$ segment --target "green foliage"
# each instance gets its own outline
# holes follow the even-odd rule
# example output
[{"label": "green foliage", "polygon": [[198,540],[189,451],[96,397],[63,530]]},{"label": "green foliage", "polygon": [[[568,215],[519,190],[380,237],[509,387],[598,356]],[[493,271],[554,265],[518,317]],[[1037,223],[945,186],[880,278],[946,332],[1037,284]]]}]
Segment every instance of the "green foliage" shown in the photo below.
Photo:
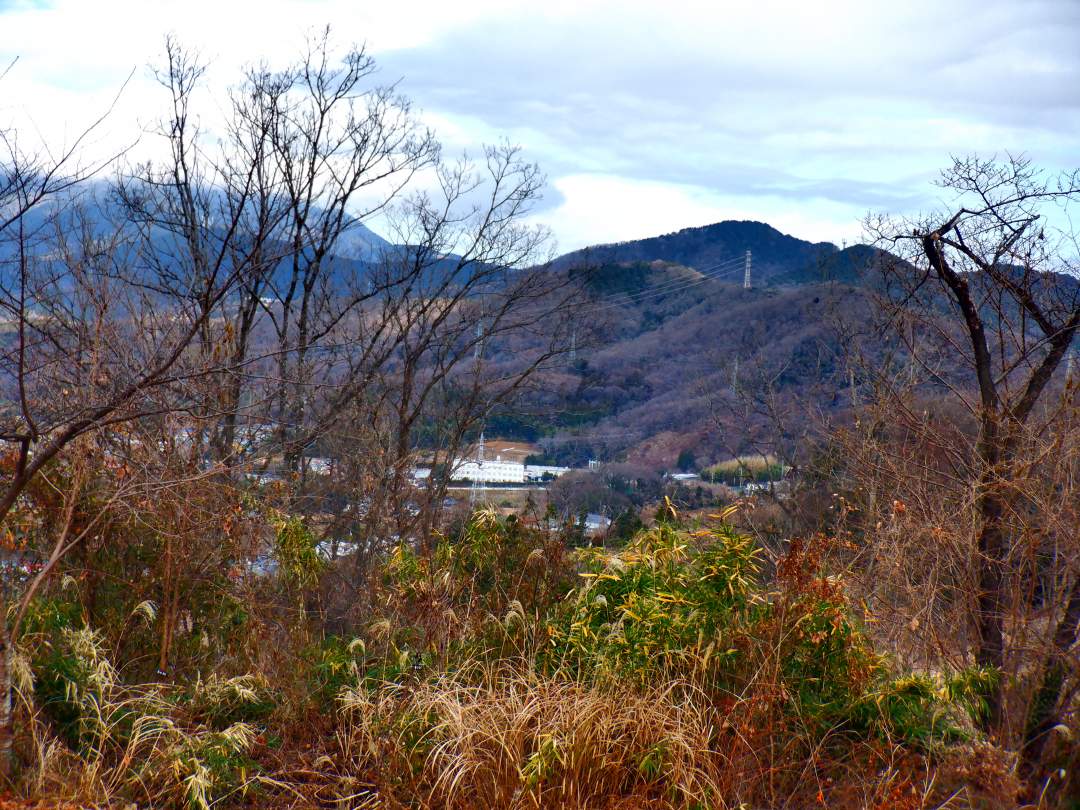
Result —
[{"label": "green foliage", "polygon": [[40,635],[52,636],[65,629],[77,629],[82,627],[84,623],[80,606],[63,587],[56,596],[37,597],[30,602],[22,624],[22,633],[27,636]]},{"label": "green foliage", "polygon": [[254,741],[254,731],[244,724],[236,724],[223,730],[193,735],[184,739],[172,754],[173,764],[177,772],[183,775],[186,803],[191,810],[208,810],[222,798],[237,793],[246,793],[249,781],[248,774],[259,766],[246,755]]},{"label": "green foliage", "polygon": [[69,627],[51,620],[66,612],[48,604],[33,611],[32,627],[51,630],[24,635],[18,661],[28,660],[29,667],[16,666],[23,675],[15,685],[25,700],[31,691],[59,738],[70,747],[87,770],[97,774],[110,790],[156,807],[185,807],[207,810],[227,796],[246,793],[258,765],[248,756],[257,732],[251,721],[264,721],[274,707],[263,679],[249,675],[224,680],[215,676],[182,690],[160,684],[137,686],[125,685],[106,653],[101,634],[86,627]]},{"label": "green foliage", "polygon": [[625,545],[646,527],[634,509],[626,509],[617,516],[610,527],[607,537],[607,543],[614,545]]},{"label": "green foliage", "polygon": [[330,636],[303,652],[309,694],[316,705],[329,710],[343,694],[417,681],[427,673],[456,665],[478,654],[494,654],[505,645],[517,645],[523,632],[536,629],[538,616],[570,590],[572,574],[563,544],[513,518],[503,519],[487,509],[473,515],[424,553],[405,543],[398,546],[383,565],[372,600],[378,606],[362,638],[346,639]]},{"label": "green foliage", "polygon": [[302,589],[312,588],[316,583],[324,565],[317,549],[317,540],[305,524],[302,518],[297,516],[279,517],[275,522],[275,536],[274,557],[279,563],[281,575],[290,586]]},{"label": "green foliage", "polygon": [[981,670],[970,670],[951,676],[893,675],[887,658],[877,653],[848,608],[840,581],[820,574],[816,558],[797,544],[779,567],[778,589],[767,589],[759,576],[759,552],[751,540],[725,525],[697,532],[678,528],[672,518],[637,536],[620,552],[584,552],[584,581],[547,622],[548,643],[538,660],[543,671],[581,679],[625,678],[644,686],[682,677],[723,694],[745,694],[750,687],[761,689],[761,672],[772,671],[777,679],[769,701],[777,700],[783,722],[824,735],[842,731],[923,748],[963,737],[978,712],[992,676]]},{"label": "green foliage", "polygon": [[21,645],[28,665],[24,676],[30,681],[21,685],[24,691],[32,691],[36,702],[60,738],[73,750],[82,751],[95,744],[95,720],[107,693],[116,681],[116,673],[104,655],[101,634],[86,626],[72,588],[61,588],[55,596],[36,598],[30,604],[24,619]]},{"label": "green foliage", "polygon": [[365,643],[359,639],[348,640],[335,636],[329,636],[321,641],[318,645],[307,650],[304,655],[307,665],[309,692],[316,705],[323,708],[331,707],[343,690],[356,685],[361,678],[360,674],[364,667],[367,649]]},{"label": "green foliage", "polygon": [[636,293],[646,288],[652,278],[660,274],[653,270],[649,263],[640,261],[626,264],[606,263],[581,269],[575,268],[570,270],[571,277],[581,278],[586,286],[592,293],[602,295],[611,295],[623,293]]},{"label": "green foliage", "polygon": [[639,760],[638,770],[642,777],[649,781],[655,781],[664,775],[670,754],[666,741],[661,741],[648,748]]},{"label": "green foliage", "polygon": [[185,711],[190,720],[219,732],[237,723],[260,724],[265,722],[277,706],[277,702],[265,678],[254,675],[244,675],[231,678],[222,678],[216,675],[212,675],[206,679],[199,678],[174,698],[176,705]]},{"label": "green foliage", "polygon": [[560,741],[552,734],[541,734],[535,749],[526,760],[521,769],[521,773],[525,786],[531,790],[541,783],[551,778],[563,763]]},{"label": "green foliage", "polygon": [[[262,675],[196,677],[183,685],[125,686],[105,654],[105,637],[88,629],[71,589],[35,601],[27,617],[24,652],[35,702],[66,746],[123,797],[149,806],[205,808],[254,802],[251,791],[273,783],[274,758],[257,763],[270,723],[322,716],[341,719],[353,774],[378,774],[406,804],[421,795],[437,795],[461,775],[463,792],[503,779],[493,796],[531,795],[537,802],[608,779],[604,791],[632,790],[685,807],[724,793],[719,774],[729,760],[755,762],[759,753],[779,744],[792,762],[812,756],[854,765],[860,750],[886,750],[894,743],[922,753],[971,736],[995,675],[977,668],[954,674],[900,673],[873,645],[848,605],[842,581],[823,572],[821,544],[795,542],[767,580],[755,542],[722,522],[705,529],[686,528],[673,504],[665,500],[657,526],[635,533],[622,548],[567,550],[565,539],[487,510],[475,514],[427,550],[401,544],[377,571],[370,597],[375,608],[357,639],[330,637],[297,648],[302,664],[283,683]],[[315,544],[301,522],[282,523],[278,546],[295,551],[289,583],[301,585]],[[132,629],[152,625],[156,615],[149,604],[133,613]],[[210,611],[206,614],[225,625],[229,610]],[[297,736],[281,727],[273,739]],[[247,624],[238,601],[239,629]]]},{"label": "green foliage", "polygon": [[713,669],[723,660],[735,654],[740,625],[754,606],[758,552],[751,542],[726,526],[692,535],[666,523],[638,535],[625,549],[612,555],[597,551],[586,557],[586,584],[577,589],[567,610],[549,624],[550,648],[543,653],[546,667],[579,675],[602,669],[648,681],[660,673],[706,668]]},{"label": "green foliage", "polygon": [[103,689],[114,676],[110,665],[96,654],[98,637],[86,628],[60,627],[37,647],[31,663],[35,699],[53,725],[58,735],[73,749],[82,750],[93,742],[92,711],[101,701]]},{"label": "green foliage", "polygon": [[694,452],[691,448],[686,448],[679,453],[676,463],[676,466],[679,470],[686,471],[692,470],[695,466],[696,462],[696,457]]},{"label": "green foliage", "polygon": [[847,721],[851,709],[862,693],[883,672],[883,663],[875,654],[869,642],[855,625],[849,612],[839,583],[829,579],[812,579],[806,591],[787,589],[771,606],[762,628],[765,635],[779,638],[777,657],[786,688],[807,720],[823,730]]},{"label": "green foliage", "polygon": [[[424,554],[403,543],[396,549],[384,567],[379,598],[383,606],[380,618],[371,625],[370,640],[372,650],[399,652],[408,648],[424,654],[436,651],[443,662],[466,648],[477,649],[506,640],[512,630],[536,626],[536,619],[565,594],[573,584],[570,563],[563,543],[511,516],[504,519],[488,509],[474,513],[456,532],[439,539],[434,548]],[[530,621],[505,621],[510,616],[531,617]]]}]

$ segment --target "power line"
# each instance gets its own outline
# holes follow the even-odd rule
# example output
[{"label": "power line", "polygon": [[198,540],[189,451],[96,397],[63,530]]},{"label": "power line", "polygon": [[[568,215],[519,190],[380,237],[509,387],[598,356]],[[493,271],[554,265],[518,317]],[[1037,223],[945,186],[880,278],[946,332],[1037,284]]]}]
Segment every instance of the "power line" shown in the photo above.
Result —
[{"label": "power line", "polygon": [[579,441],[602,441],[626,438],[632,436],[644,436],[646,431],[640,430],[633,431],[623,431],[615,433],[593,434],[574,434],[560,437],[554,436],[541,436],[536,441],[542,443],[569,443]]},{"label": "power line", "polygon": [[[598,304],[596,308],[610,308],[636,303],[673,292],[700,285],[710,280],[730,274],[740,260],[733,258],[724,261],[700,271],[701,276],[690,279],[675,279],[636,292],[619,294],[625,296],[624,300],[611,300]],[[718,272],[713,272],[721,268],[726,268]]]},{"label": "power line", "polygon": [[[701,271],[701,276],[690,280],[682,279],[667,282],[633,293],[623,293],[625,300],[611,300],[597,305],[591,308],[595,311],[638,304],[651,299],[692,288],[716,279],[730,275],[744,268],[744,258],[732,258]],[[725,268],[719,272],[713,272],[721,268]]]},{"label": "power line", "polygon": [[[670,281],[632,293],[622,293],[624,300],[610,300],[590,308],[590,312],[599,312],[608,309],[640,304],[646,301],[696,287],[713,280],[728,276],[742,270],[744,275],[743,284],[744,289],[750,289],[751,251],[747,250],[743,257],[732,257],[699,271],[700,276],[689,280],[681,279]],[[574,435],[562,437],[545,437],[542,441],[554,443],[619,439],[641,432],[625,431],[616,434]],[[573,333],[571,348],[571,363],[576,357],[576,327]],[[736,376],[738,359],[736,359]]]}]

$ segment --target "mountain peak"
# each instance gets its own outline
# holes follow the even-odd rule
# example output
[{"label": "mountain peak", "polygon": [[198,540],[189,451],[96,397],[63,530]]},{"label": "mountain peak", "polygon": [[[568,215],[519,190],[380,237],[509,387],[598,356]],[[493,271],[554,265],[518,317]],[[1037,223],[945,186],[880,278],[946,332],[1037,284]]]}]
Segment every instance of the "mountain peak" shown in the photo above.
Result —
[{"label": "mountain peak", "polygon": [[766,223],[749,220],[727,220],[707,225],[685,228],[675,232],[636,240],[598,245],[569,253],[556,260],[555,265],[560,268],[630,262],[668,261],[703,271],[743,257],[747,250],[751,251],[754,273],[757,278],[766,281],[789,274],[794,269],[816,264],[839,251],[837,246],[828,242],[814,243],[785,234]]}]

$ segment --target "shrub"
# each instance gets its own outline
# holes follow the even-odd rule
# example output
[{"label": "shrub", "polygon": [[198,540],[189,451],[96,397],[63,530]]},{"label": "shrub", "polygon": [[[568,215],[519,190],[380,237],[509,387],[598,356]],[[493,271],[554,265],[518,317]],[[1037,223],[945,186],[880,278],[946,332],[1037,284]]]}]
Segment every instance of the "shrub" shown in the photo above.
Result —
[{"label": "shrub", "polygon": [[[144,806],[201,808],[304,799],[314,806],[347,799],[362,805],[461,808],[477,806],[647,806],[661,808],[764,806],[925,806],[934,790],[931,777],[914,800],[914,770],[963,748],[947,745],[971,735],[994,674],[975,669],[953,674],[903,673],[874,647],[848,604],[842,581],[822,570],[822,541],[794,543],[767,580],[758,546],[723,522],[704,529],[685,528],[671,503],[663,504],[664,521],[634,536],[622,549],[568,552],[562,542],[517,520],[479,512],[425,553],[402,545],[376,573],[372,602],[377,608],[361,639],[327,638],[302,650],[303,668],[275,681],[261,675],[198,677],[187,687],[122,685],[101,640],[65,602],[36,602],[28,618],[21,705],[34,693],[51,730],[38,721],[34,780],[58,785],[58,797],[92,805],[132,801]],[[267,724],[303,720],[270,743],[259,743]],[[333,713],[333,727],[318,718]]]},{"label": "shrub", "polygon": [[369,626],[366,640],[372,655],[394,657],[407,649],[444,665],[452,659],[483,649],[502,647],[517,631],[537,629],[540,617],[572,587],[572,564],[561,541],[525,524],[515,517],[501,518],[489,509],[475,512],[456,534],[439,538],[431,552],[423,554],[403,543],[394,551],[384,568],[375,601],[379,605],[377,619]]},{"label": "shrub", "polygon": [[264,723],[276,707],[277,703],[264,677],[250,674],[227,678],[213,674],[204,680],[200,677],[190,686],[180,691],[174,699],[177,706],[184,710],[189,720],[217,731],[221,731],[236,723],[257,724]]},{"label": "shrub", "polygon": [[[33,782],[58,784],[60,797],[88,804],[108,804],[120,796],[152,807],[183,807],[206,810],[226,796],[247,792],[255,783],[256,763],[248,757],[258,729],[240,718],[264,718],[272,707],[260,679],[248,676],[226,680],[212,677],[184,691],[162,684],[136,686],[123,684],[105,653],[100,635],[89,628],[60,626],[55,634],[26,636],[16,668],[26,676],[16,685],[24,706],[31,706],[30,693],[38,699],[48,721],[46,726],[30,717],[36,738]],[[66,755],[49,740],[55,731],[72,755]]]},{"label": "shrub", "polygon": [[817,739],[844,733],[921,747],[962,737],[979,709],[980,689],[984,694],[991,677],[978,669],[950,676],[894,675],[889,659],[877,653],[850,611],[841,580],[823,574],[816,545],[796,543],[778,566],[776,587],[768,587],[760,576],[759,551],[751,540],[724,524],[695,532],[677,526],[673,518],[640,535],[619,552],[584,552],[584,580],[547,624],[548,645],[538,658],[543,672],[579,679],[623,678],[644,685],[682,679],[699,684],[725,702],[723,695],[736,696],[797,737],[801,728]]},{"label": "shrub", "polygon": [[551,644],[542,657],[547,670],[579,676],[601,670],[649,681],[660,675],[671,676],[720,667],[723,661],[737,653],[737,644],[754,602],[758,553],[751,542],[727,527],[691,534],[666,523],[640,534],[618,553],[593,552],[584,554],[586,583],[577,589],[560,615],[547,626]]}]

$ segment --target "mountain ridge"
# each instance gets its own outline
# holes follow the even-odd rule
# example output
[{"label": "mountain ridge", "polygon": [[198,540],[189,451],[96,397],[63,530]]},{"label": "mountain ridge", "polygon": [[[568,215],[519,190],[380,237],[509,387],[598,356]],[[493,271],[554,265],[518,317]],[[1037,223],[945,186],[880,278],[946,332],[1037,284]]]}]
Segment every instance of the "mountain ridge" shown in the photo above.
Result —
[{"label": "mountain ridge", "polygon": [[673,232],[632,240],[594,245],[565,253],[552,261],[552,267],[558,270],[581,266],[657,260],[671,262],[704,272],[713,266],[745,256],[747,250],[751,251],[752,275],[768,284],[776,278],[803,268],[819,265],[842,250],[830,242],[811,242],[782,232],[770,224],[753,220],[724,220],[709,225],[685,228]]}]

